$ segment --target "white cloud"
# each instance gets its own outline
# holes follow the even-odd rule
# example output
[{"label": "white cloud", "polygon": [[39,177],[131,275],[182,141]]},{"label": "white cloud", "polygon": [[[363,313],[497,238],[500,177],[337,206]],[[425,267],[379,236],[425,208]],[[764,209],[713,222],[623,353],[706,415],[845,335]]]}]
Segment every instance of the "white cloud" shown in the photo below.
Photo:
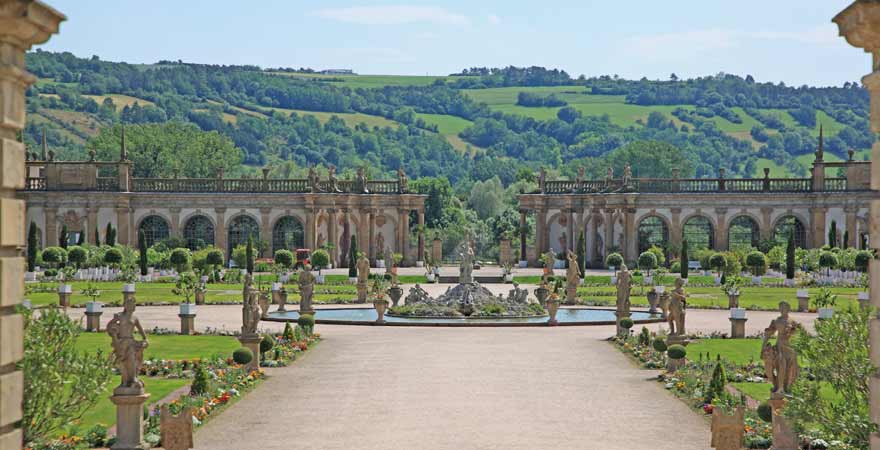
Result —
[{"label": "white cloud", "polygon": [[500,17],[494,14],[490,14],[488,17],[488,22],[493,25],[499,25],[502,21]]},{"label": "white cloud", "polygon": [[322,9],[314,12],[317,16],[342,22],[367,25],[397,25],[415,23],[429,23],[460,26],[469,24],[468,18],[462,15],[451,12],[444,8],[427,6],[393,5],[385,6],[364,6]]},{"label": "white cloud", "polygon": [[838,44],[837,33],[832,23],[811,29],[799,31],[753,31],[722,29],[714,29],[682,31],[630,37],[623,43],[630,56],[639,56],[650,59],[665,59],[672,56],[679,58],[688,58],[709,52],[722,51],[740,47],[776,43],[786,41],[812,46],[826,46]]}]

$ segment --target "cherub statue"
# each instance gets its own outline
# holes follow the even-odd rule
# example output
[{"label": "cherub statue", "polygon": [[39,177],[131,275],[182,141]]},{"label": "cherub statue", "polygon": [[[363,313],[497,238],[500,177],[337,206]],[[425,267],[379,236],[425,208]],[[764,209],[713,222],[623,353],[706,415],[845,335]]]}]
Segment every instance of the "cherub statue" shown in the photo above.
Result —
[{"label": "cherub statue", "polygon": [[[149,344],[145,333],[139,321],[135,315],[136,301],[133,294],[126,294],[122,312],[116,313],[108,324],[106,328],[111,340],[115,364],[119,369],[121,377],[121,383],[117,389],[131,389],[142,393],[144,384],[137,377],[143,362],[143,353]],[[135,330],[140,334],[142,340],[136,340],[133,335]]]},{"label": "cherub statue", "polygon": [[[790,388],[797,378],[799,373],[799,366],[795,349],[791,345],[791,339],[794,333],[800,328],[800,324],[789,318],[790,306],[787,302],[779,302],[779,309],[781,314],[778,318],[774,319],[765,331],[763,336],[761,357],[765,365],[766,376],[773,383],[773,394],[780,394],[791,393]],[[769,339],[776,334],[777,340],[775,345],[770,344]]]}]

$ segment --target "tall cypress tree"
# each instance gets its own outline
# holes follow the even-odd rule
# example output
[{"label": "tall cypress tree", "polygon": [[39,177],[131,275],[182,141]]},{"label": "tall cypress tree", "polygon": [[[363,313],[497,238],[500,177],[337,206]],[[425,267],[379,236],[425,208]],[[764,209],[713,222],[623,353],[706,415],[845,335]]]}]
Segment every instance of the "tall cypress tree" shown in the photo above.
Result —
[{"label": "tall cypress tree", "polygon": [[796,254],[795,243],[793,233],[791,233],[788,239],[786,253],[786,278],[792,281],[795,277],[795,252]]},{"label": "tall cypress tree", "polygon": [[247,273],[252,274],[254,270],[253,247],[253,236],[249,235],[246,248],[246,267]]},{"label": "tall cypress tree", "polygon": [[848,249],[849,245],[849,230],[845,230],[843,236],[842,247],[844,250]]},{"label": "tall cypress tree", "polygon": [[68,227],[65,223],[62,227],[59,237],[59,246],[62,248],[67,249],[69,241],[69,234]]},{"label": "tall cypress tree", "polygon": [[84,245],[85,241],[85,231],[81,231],[78,236],[77,243],[78,246],[80,246]]},{"label": "tall cypress tree", "polygon": [[106,228],[105,237],[106,245],[111,246],[115,246],[116,240],[116,231],[113,227],[111,223],[108,223]]},{"label": "tall cypress tree", "polygon": [[99,246],[101,245],[100,241],[100,237],[99,228],[96,223],[95,228],[95,240],[94,244],[95,246]]},{"label": "tall cypress tree", "polygon": [[832,247],[837,247],[837,224],[835,220],[832,219],[830,229],[828,232],[828,245]]},{"label": "tall cypress tree", "polygon": [[686,239],[684,239],[681,246],[680,261],[680,275],[682,279],[687,279],[689,274],[688,267],[688,243]]},{"label": "tall cypress tree", "polygon": [[348,264],[349,278],[357,278],[357,252],[358,252],[356,235],[352,234],[350,240],[349,252],[348,259]]},{"label": "tall cypress tree", "polygon": [[140,272],[142,276],[146,276],[148,272],[147,267],[148,260],[147,257],[147,250],[145,234],[143,229],[140,229],[138,233],[138,240],[139,260]]},{"label": "tall cypress tree", "polygon": [[586,251],[585,236],[585,232],[579,233],[576,249],[577,260],[579,264],[579,268],[580,276],[583,277],[586,266]]},{"label": "tall cypress tree", "polygon": [[37,255],[40,250],[38,247],[38,232],[36,224],[32,221],[29,226],[28,236],[27,259],[28,271],[33,272],[35,271]]}]

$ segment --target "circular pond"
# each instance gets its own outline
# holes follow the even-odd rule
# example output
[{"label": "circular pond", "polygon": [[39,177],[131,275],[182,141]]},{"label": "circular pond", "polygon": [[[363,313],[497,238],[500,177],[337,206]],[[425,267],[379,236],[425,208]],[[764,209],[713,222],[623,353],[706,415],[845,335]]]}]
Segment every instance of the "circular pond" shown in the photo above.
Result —
[{"label": "circular pond", "polygon": [[[404,317],[385,315],[385,323],[376,325],[377,313],[374,308],[340,308],[338,309],[320,309],[316,311],[315,320],[320,324],[361,325],[416,326],[480,326],[484,327],[499,326],[547,326],[548,316],[521,318],[496,318],[482,317],[460,318],[424,318]],[[578,308],[560,308],[556,316],[559,326],[574,325],[615,325],[615,314],[614,310]],[[294,310],[284,312],[271,312],[262,320],[280,322],[295,322],[299,317],[299,313]],[[662,320],[659,315],[652,315],[645,312],[637,312],[633,311],[631,316],[635,323],[654,323]]]}]

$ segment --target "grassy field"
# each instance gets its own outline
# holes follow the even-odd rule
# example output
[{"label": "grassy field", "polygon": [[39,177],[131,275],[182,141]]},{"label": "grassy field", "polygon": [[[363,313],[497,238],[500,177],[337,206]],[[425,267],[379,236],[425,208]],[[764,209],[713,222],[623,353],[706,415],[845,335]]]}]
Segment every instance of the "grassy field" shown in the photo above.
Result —
[{"label": "grassy field", "polygon": [[[148,335],[149,346],[144,353],[145,359],[166,359],[179,360],[211,357],[217,355],[230,355],[232,351],[240,347],[239,343],[234,337],[203,335],[194,336],[172,335]],[[107,353],[110,349],[111,338],[105,333],[82,333],[77,340],[76,345],[78,350],[93,353],[100,349]]]},{"label": "grassy field", "polygon": [[709,353],[710,359],[715,360],[717,355],[739,365],[744,365],[754,361],[760,361],[761,343],[761,339],[700,339],[689,344],[687,348],[689,356],[697,357],[694,355]]},{"label": "grassy field", "polygon": [[140,106],[155,105],[151,101],[126,95],[118,94],[111,94],[107,95],[83,95],[83,97],[90,98],[97,102],[100,106],[105,99],[110,97],[113,101],[117,111],[121,111],[126,106],[132,106],[137,102]]},{"label": "grassy field", "polygon": [[313,115],[320,123],[325,123],[333,116],[337,116],[342,119],[349,127],[353,127],[360,123],[364,123],[370,127],[378,126],[379,127],[386,127],[397,128],[400,124],[395,121],[387,119],[383,117],[359,113],[337,113],[319,112],[280,108],[276,108],[265,108],[273,111],[277,111],[287,115],[292,113],[296,113],[302,116],[307,115]]},{"label": "grassy field", "polygon": [[[98,395],[99,399],[96,404],[85,413],[79,421],[71,426],[77,426],[80,430],[87,430],[97,424],[102,424],[109,427],[115,425],[116,421],[116,409],[110,400],[113,389],[120,384],[120,376],[114,376],[106,390]],[[150,394],[150,396],[145,404],[149,406],[161,400],[173,392],[189,384],[191,380],[185,379],[168,379],[152,377],[140,377],[144,383],[146,392]]]},{"label": "grassy field", "polygon": [[402,75],[335,75],[309,74],[282,72],[269,72],[277,75],[294,77],[313,80],[325,81],[330,84],[354,89],[359,88],[380,88],[386,86],[424,86],[432,84],[437,79],[447,79],[447,76],[424,76]]},{"label": "grassy field", "polygon": [[[793,307],[797,307],[796,288],[743,287],[739,301],[740,307],[749,309],[776,310],[780,301],[787,301]],[[686,287],[689,308],[728,309],[728,298],[719,287]],[[578,296],[581,301],[597,305],[613,305],[615,301],[614,288],[610,286],[600,287],[582,287],[578,289]],[[858,288],[833,288],[832,292],[838,295],[837,302],[837,307],[842,308],[856,305]],[[636,306],[648,306],[646,291],[642,286],[634,286],[631,299],[632,304]],[[811,300],[816,290],[810,288],[811,307],[815,307]]]}]

